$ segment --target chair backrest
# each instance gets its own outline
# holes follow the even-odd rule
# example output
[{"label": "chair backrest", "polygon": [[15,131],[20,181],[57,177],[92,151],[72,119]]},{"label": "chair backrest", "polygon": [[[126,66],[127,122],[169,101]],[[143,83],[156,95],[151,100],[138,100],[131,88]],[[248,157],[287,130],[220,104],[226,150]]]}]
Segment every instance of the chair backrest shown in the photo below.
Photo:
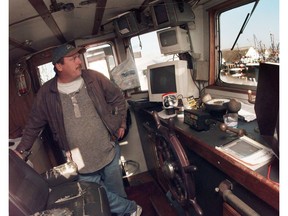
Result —
[{"label": "chair backrest", "polygon": [[49,189],[48,184],[38,173],[16,154],[13,150],[9,149],[9,215],[17,216],[20,215],[29,215],[42,210],[45,209],[48,198],[49,193]]}]

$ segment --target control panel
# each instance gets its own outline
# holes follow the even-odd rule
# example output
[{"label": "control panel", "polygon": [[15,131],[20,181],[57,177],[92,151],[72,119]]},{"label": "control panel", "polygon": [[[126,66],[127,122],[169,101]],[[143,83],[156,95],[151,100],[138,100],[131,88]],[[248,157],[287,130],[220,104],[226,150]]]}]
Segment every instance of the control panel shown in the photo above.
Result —
[{"label": "control panel", "polygon": [[198,131],[207,130],[209,130],[210,126],[209,125],[209,121],[211,117],[210,114],[201,110],[184,110],[184,123],[188,124],[190,127]]}]

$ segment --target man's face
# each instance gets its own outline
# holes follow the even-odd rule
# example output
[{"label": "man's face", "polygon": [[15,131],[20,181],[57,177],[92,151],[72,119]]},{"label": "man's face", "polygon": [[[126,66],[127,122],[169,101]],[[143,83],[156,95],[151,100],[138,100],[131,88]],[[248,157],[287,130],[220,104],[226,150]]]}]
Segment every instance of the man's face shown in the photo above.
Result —
[{"label": "man's face", "polygon": [[64,64],[57,64],[56,66],[59,72],[59,76],[63,79],[68,80],[66,81],[71,81],[77,78],[81,75],[81,68],[82,68],[81,64],[82,64],[79,53],[77,53],[72,56],[66,57],[64,57]]}]

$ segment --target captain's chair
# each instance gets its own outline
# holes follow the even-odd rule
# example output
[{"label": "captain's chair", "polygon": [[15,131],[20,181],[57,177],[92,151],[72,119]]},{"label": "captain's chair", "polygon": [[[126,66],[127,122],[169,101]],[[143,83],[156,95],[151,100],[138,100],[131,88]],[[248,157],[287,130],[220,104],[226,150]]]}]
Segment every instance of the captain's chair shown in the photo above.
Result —
[{"label": "captain's chair", "polygon": [[9,149],[9,215],[18,216],[37,215],[44,215],[81,216],[85,215],[98,216],[107,216],[111,215],[107,196],[105,190],[102,186],[95,183],[75,181],[65,182],[59,185],[51,186],[47,181],[16,154],[13,150]]}]

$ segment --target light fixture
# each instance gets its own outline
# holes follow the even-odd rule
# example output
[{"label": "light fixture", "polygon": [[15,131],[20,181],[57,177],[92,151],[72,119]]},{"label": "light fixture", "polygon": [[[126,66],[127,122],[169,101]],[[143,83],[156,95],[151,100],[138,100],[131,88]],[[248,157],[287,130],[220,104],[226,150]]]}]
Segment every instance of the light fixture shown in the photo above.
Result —
[{"label": "light fixture", "polygon": [[31,47],[30,46],[32,45],[32,41],[27,39],[23,42],[23,45]]}]

